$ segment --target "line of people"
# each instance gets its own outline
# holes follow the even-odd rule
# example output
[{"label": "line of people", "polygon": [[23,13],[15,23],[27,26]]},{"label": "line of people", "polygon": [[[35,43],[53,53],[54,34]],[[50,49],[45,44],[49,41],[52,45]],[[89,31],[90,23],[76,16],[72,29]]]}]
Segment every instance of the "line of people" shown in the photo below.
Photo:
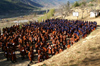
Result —
[{"label": "line of people", "polygon": [[79,41],[81,37],[82,38],[85,38],[88,34],[96,29],[97,25],[97,23],[95,22],[82,21],[76,20],[54,19],[49,19],[40,23],[35,22],[33,23],[31,22],[30,24],[22,25],[22,27],[21,29],[19,25],[14,25],[8,28],[8,27],[3,29],[3,35],[0,35],[0,46],[2,47],[2,51],[4,51],[4,55],[7,59],[8,61],[9,59],[13,62],[16,62],[16,56],[15,51],[20,51],[20,54],[22,58],[22,60],[25,58],[29,57],[30,62],[31,64],[33,59],[34,61],[34,56],[36,52],[38,55],[38,62],[41,62],[51,57],[52,56],[57,54],[63,51],[63,50],[68,48],[74,44],[74,43]]}]

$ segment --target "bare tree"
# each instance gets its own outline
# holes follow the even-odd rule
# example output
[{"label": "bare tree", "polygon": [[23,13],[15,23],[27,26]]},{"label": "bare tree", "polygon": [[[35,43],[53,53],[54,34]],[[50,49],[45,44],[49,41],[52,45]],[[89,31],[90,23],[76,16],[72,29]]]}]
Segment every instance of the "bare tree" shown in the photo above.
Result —
[{"label": "bare tree", "polygon": [[70,10],[70,2],[69,1],[65,4],[61,5],[59,10],[60,12],[64,17],[69,15],[71,11]]}]

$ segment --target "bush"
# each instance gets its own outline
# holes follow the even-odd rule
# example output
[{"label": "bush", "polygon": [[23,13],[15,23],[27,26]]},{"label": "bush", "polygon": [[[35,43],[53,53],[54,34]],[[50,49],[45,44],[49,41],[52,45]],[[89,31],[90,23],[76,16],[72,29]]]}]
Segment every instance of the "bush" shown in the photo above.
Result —
[{"label": "bush", "polygon": [[22,25],[20,25],[19,27],[21,30],[22,26]]},{"label": "bush", "polygon": [[44,66],[46,66],[46,64],[41,65]]},{"label": "bush", "polygon": [[80,4],[76,1],[73,5],[73,7],[77,7],[81,5],[82,4]]},{"label": "bush", "polygon": [[38,21],[41,22],[42,20],[43,18],[43,20],[50,19],[50,16],[51,18],[54,14],[54,11],[56,10],[52,9],[48,12],[48,13],[43,16],[38,18]]},{"label": "bush", "polygon": [[89,4],[88,6],[95,6],[93,4]]},{"label": "bush", "polygon": [[91,0],[91,2],[94,2],[96,0]]},{"label": "bush", "polygon": [[86,2],[82,2],[80,5],[86,6]]}]

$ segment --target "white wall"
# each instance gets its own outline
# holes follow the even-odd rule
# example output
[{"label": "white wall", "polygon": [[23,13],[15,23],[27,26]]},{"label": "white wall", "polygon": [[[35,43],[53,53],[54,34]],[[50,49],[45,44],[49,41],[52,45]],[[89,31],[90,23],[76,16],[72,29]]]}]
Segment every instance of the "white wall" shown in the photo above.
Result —
[{"label": "white wall", "polygon": [[96,12],[96,15],[95,12],[90,12],[90,17],[95,17],[99,15],[99,12]]}]

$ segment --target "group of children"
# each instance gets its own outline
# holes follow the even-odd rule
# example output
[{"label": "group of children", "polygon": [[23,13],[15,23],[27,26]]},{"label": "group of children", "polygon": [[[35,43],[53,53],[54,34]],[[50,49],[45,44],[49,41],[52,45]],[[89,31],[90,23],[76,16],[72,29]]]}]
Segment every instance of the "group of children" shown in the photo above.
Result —
[{"label": "group of children", "polygon": [[2,49],[3,52],[4,50],[4,56],[8,59],[6,60],[11,60],[12,62],[16,62],[16,55],[15,51],[20,51],[20,54],[22,58],[22,60],[27,57],[29,57],[30,62],[31,64],[33,59],[34,61],[34,56],[36,52],[38,55],[38,62],[41,62],[51,57],[52,56],[57,54],[63,51],[63,50],[68,48],[74,44],[74,43],[79,41],[81,37],[82,38],[88,37],[87,36],[88,34],[96,29],[97,25],[97,23],[95,22],[74,20],[56,19],[49,19],[40,23],[34,22],[33,24],[32,22],[29,24],[22,25],[22,27],[19,26],[21,25],[14,25],[10,27],[4,28],[3,31],[3,35],[0,35],[0,46]]}]

